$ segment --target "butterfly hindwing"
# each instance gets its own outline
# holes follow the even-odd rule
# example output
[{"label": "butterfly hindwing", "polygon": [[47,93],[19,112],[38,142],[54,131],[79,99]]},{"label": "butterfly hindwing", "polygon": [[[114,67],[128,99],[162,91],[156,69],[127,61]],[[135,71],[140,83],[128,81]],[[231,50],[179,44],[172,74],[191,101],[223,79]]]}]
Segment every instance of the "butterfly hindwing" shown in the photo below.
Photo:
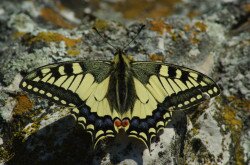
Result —
[{"label": "butterfly hindwing", "polygon": [[110,103],[106,96],[109,87],[110,73],[111,66],[109,62],[103,61],[88,61],[82,62],[75,61],[77,62],[66,62],[48,65],[41,67],[31,72],[24,78],[20,84],[20,87],[24,90],[41,96],[59,104],[73,107],[72,108],[72,113],[83,127],[92,135],[94,143],[95,144],[100,140],[106,136],[113,137],[116,132],[113,127],[113,122],[114,114],[112,114]]},{"label": "butterfly hindwing", "polygon": [[129,136],[138,138],[144,142],[149,149],[152,137],[154,137],[160,129],[164,128],[171,119],[172,115],[172,110],[186,109],[198,104],[210,97],[214,97],[220,93],[219,88],[213,80],[207,76],[201,73],[188,68],[170,64],[163,63],[143,62],[134,62],[132,65],[134,80],[135,90],[137,97],[133,107],[130,127],[128,131]]}]

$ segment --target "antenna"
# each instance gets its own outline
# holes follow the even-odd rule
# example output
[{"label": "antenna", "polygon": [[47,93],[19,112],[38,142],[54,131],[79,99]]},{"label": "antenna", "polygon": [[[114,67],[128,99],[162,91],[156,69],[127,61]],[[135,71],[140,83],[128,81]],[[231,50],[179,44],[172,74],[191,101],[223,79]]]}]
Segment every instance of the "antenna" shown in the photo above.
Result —
[{"label": "antenna", "polygon": [[103,40],[105,42],[112,47],[117,51],[122,51],[128,47],[138,36],[145,26],[146,25],[142,25],[138,30],[137,35],[136,33],[136,37],[135,35],[130,42],[124,46],[122,50],[119,49],[114,46],[108,42],[104,36],[100,34],[100,32],[96,29],[98,28],[94,27],[93,28],[96,32]]},{"label": "antenna", "polygon": [[123,47],[122,51],[128,47],[138,36],[145,26],[146,25],[142,25],[138,30],[137,35],[136,33],[136,37],[135,35],[130,42]]},{"label": "antenna", "polygon": [[107,41],[105,37],[101,35],[99,31],[98,31],[96,27],[93,27],[93,28],[96,32],[103,40],[103,41],[112,47],[117,51],[118,51],[118,49]]}]

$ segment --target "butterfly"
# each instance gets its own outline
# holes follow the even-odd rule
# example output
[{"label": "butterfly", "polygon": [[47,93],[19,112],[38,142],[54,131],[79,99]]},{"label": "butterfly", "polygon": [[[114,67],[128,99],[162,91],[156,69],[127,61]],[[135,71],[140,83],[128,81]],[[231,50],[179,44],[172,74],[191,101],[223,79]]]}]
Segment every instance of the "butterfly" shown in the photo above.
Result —
[{"label": "butterfly", "polygon": [[[20,83],[20,88],[28,92],[36,94],[61,105],[72,107],[72,114],[80,125],[88,132],[92,135],[94,147],[98,144],[99,141],[107,137],[114,137],[122,130],[126,132],[129,137],[134,137],[140,140],[149,148],[153,137],[171,121],[173,112],[178,110],[187,109],[202,102],[207,99],[219,95],[220,90],[217,84],[209,77],[197,71],[185,67],[163,62],[133,61],[124,53],[124,49],[115,49],[117,50],[112,61],[93,61],[89,60],[64,62],[46,65],[36,69],[27,74]],[[144,26],[139,29],[139,34]],[[101,34],[95,29],[99,35]]]}]

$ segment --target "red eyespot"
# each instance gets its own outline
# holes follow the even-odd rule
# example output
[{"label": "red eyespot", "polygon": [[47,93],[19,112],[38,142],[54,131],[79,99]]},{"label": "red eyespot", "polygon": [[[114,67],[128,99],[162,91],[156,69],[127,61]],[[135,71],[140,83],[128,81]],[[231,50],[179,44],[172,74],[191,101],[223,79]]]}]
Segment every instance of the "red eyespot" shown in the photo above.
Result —
[{"label": "red eyespot", "polygon": [[120,119],[116,119],[114,122],[114,124],[116,127],[120,127],[122,124],[122,123]]},{"label": "red eyespot", "polygon": [[122,126],[125,127],[129,125],[129,120],[127,119],[123,119],[122,122]]}]

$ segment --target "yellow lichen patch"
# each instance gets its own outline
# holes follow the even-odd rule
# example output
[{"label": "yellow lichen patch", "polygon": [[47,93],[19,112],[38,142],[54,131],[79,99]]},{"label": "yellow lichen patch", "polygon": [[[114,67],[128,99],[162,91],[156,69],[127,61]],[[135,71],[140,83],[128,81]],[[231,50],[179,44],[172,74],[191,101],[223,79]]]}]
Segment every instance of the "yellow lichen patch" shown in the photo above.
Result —
[{"label": "yellow lichen patch", "polygon": [[200,41],[197,37],[197,35],[198,33],[194,31],[191,33],[190,40],[190,42],[193,44],[199,44],[200,42]]},{"label": "yellow lichen patch", "polygon": [[202,22],[198,21],[200,22],[196,22],[194,26],[195,28],[201,32],[206,32],[207,28],[207,25]]},{"label": "yellow lichen patch", "polygon": [[106,29],[108,26],[108,25],[107,21],[103,20],[96,20],[94,24],[94,28],[95,26],[99,31],[99,29],[102,30]]},{"label": "yellow lichen patch", "polygon": [[72,56],[76,56],[80,54],[80,51],[77,49],[68,49],[67,52],[68,55]]},{"label": "yellow lichen patch", "polygon": [[237,120],[236,112],[233,108],[229,106],[225,106],[222,112],[222,117],[223,115],[224,120],[227,125],[228,126],[232,129],[236,131],[237,130],[242,128],[242,121],[238,119]]},{"label": "yellow lichen patch", "polygon": [[241,135],[243,127],[243,122],[237,114],[246,112],[247,111],[240,112],[239,110],[245,110],[249,111],[250,102],[246,100],[238,98],[234,96],[233,96],[225,98],[227,99],[225,105],[224,103],[220,103],[222,104],[220,109],[222,121],[230,131],[233,145],[234,145],[234,149],[231,151],[235,158],[236,164],[244,164],[244,159],[243,155],[244,155],[243,149],[241,145]]},{"label": "yellow lichen patch", "polygon": [[148,1],[142,0],[126,0],[124,1],[118,1],[120,2],[114,4],[113,6],[115,10],[122,13],[125,18],[130,19],[137,19],[154,18],[158,18],[165,17],[173,13],[174,13],[175,9],[174,7],[176,3],[180,2],[180,0],[152,0]]},{"label": "yellow lichen patch", "polygon": [[40,12],[41,13],[41,17],[46,21],[51,23],[62,28],[72,29],[76,27],[74,24],[68,22],[57,12],[51,8],[45,7],[46,8],[42,8]]},{"label": "yellow lichen patch", "polygon": [[185,32],[187,32],[191,31],[191,26],[189,24],[185,24],[183,28]]},{"label": "yellow lichen patch", "polygon": [[25,95],[20,95],[15,99],[17,99],[17,103],[15,107],[13,112],[14,112],[15,115],[21,115],[27,112],[31,109],[32,109],[33,105],[33,104],[29,98]]},{"label": "yellow lichen patch", "polygon": [[13,36],[15,39],[23,37],[26,33],[24,32],[17,32],[19,31],[15,32],[14,31]]},{"label": "yellow lichen patch", "polygon": [[72,39],[64,36],[64,35],[54,32],[41,32],[36,35],[38,36],[31,37],[27,39],[29,44],[33,44],[33,43],[42,41],[43,42],[59,42],[64,41],[65,43],[68,47],[72,47],[76,46],[80,41],[81,43],[81,38],[76,39]]},{"label": "yellow lichen patch", "polygon": [[150,55],[149,56],[150,60],[153,61],[157,61],[164,62],[165,60],[164,56],[162,55],[152,54]]}]

